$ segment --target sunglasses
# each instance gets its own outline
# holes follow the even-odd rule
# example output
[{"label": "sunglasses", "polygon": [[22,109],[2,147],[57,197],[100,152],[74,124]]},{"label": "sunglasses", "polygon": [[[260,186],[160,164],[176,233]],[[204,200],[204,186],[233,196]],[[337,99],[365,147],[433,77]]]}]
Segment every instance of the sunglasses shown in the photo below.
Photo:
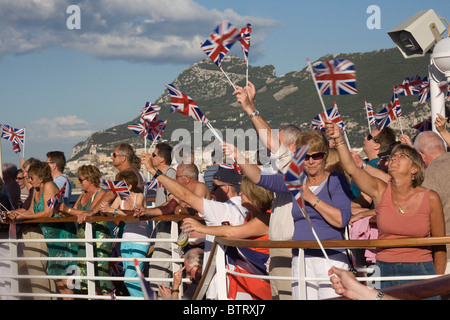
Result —
[{"label": "sunglasses", "polygon": [[309,161],[311,157],[314,160],[322,160],[324,157],[325,153],[321,152],[317,153],[316,153],[309,155],[307,154],[305,157],[305,161]]},{"label": "sunglasses", "polygon": [[373,140],[374,142],[379,143],[379,142],[380,141],[375,138],[370,134],[368,134],[367,139],[367,141]]}]

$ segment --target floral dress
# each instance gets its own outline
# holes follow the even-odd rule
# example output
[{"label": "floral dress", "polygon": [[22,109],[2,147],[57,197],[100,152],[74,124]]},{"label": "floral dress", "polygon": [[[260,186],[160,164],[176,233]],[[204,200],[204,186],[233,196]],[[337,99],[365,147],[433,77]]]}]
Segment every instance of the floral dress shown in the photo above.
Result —
[{"label": "floral dress", "polygon": [[[40,226],[45,239],[73,239],[77,238],[76,233],[76,227],[74,223],[68,222],[60,222],[56,223],[41,223]],[[65,242],[61,243],[55,242],[47,242],[49,257],[55,257],[59,258],[64,257],[72,258],[78,256],[78,244],[76,243]],[[66,260],[56,261],[49,260],[48,265],[48,274],[61,276],[72,275],[76,273],[76,261],[70,261]],[[45,206],[44,203],[43,194],[42,194],[37,204],[33,198],[33,207],[35,213],[42,212]],[[53,217],[61,217],[54,213]]]},{"label": "floral dress", "polygon": [[[105,221],[93,223],[93,236],[97,239],[107,239],[111,238],[111,233],[108,224],[109,223]],[[111,257],[113,243],[109,242],[96,242],[94,249],[94,253],[95,257]],[[109,277],[109,261],[98,261],[95,265],[95,272],[96,276]],[[98,282],[102,294],[109,293],[114,290],[114,284],[109,280],[99,280]],[[93,201],[100,190],[100,188],[89,200],[84,206],[81,203],[84,193],[81,197],[77,204],[76,209],[87,211],[91,209]],[[77,264],[82,277],[87,275],[86,265],[86,261],[82,261]],[[85,239],[85,222],[79,225],[77,234],[78,238]],[[80,243],[78,257],[86,257],[86,249],[84,243]],[[87,290],[87,283],[83,280],[81,283],[81,290]]]}]

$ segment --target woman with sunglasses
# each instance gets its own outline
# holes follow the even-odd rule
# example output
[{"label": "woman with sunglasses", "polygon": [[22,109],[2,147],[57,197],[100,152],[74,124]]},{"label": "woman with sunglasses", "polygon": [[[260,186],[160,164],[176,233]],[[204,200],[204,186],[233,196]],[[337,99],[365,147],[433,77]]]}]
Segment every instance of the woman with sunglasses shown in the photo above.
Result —
[{"label": "woman with sunglasses", "polygon": [[[353,162],[349,151],[336,125],[328,121],[326,125],[326,132],[329,137],[333,138],[345,169],[359,188],[373,199],[377,216],[377,224],[379,232],[379,239],[391,239],[411,237],[434,237],[445,236],[445,226],[442,206],[439,196],[433,191],[420,186],[424,179],[424,165],[421,155],[413,148],[402,144],[395,146],[391,153],[388,168],[388,172],[391,177],[390,181],[386,182],[365,172],[364,167],[359,167]],[[410,248],[381,248],[377,250],[376,264],[379,268],[382,277],[391,276],[403,276],[420,275],[443,274],[446,266],[446,255],[445,246],[434,246],[433,249],[424,247]],[[381,281],[381,288],[402,284],[407,281]]]},{"label": "woman with sunglasses", "polygon": [[[329,148],[329,143],[321,131],[315,130],[310,132],[300,134],[296,142],[296,149],[309,144],[309,148],[304,163],[303,197],[305,201],[306,212],[309,216],[315,231],[321,240],[342,240],[342,230],[348,223],[351,217],[350,196],[350,188],[346,177],[342,174],[335,172],[329,172],[325,169]],[[291,193],[286,185],[282,174],[270,175],[262,174],[258,166],[246,163],[238,162],[247,177],[256,184],[274,192],[285,193]],[[318,277],[328,279],[328,264],[320,249],[306,249],[305,254],[306,277]],[[292,240],[315,240],[310,225],[303,215],[299,207],[293,198],[292,214],[294,221],[294,232]],[[329,280],[324,281],[307,281],[307,300],[315,300],[336,297],[336,294]],[[344,250],[326,250],[327,254],[333,266],[348,270],[348,258]],[[299,264],[298,249],[293,250],[292,272],[294,277],[298,277]],[[234,154],[235,159],[244,159],[242,155],[238,155],[234,146],[226,145],[225,152],[229,155]],[[299,299],[297,292],[297,282],[293,282],[292,287],[293,299]]]},{"label": "woman with sunglasses", "polygon": [[[78,238],[85,239],[85,218],[93,215],[91,208],[98,203],[106,192],[100,186],[101,172],[96,166],[90,165],[82,165],[77,169],[78,180],[83,191],[78,198],[72,208],[63,203],[59,206],[59,211],[70,215],[77,216],[78,227],[77,234]],[[107,221],[92,222],[94,238],[99,239],[107,239],[111,238],[111,232]],[[109,258],[112,254],[113,243],[109,242],[96,242],[94,249],[94,255],[98,258],[104,257]],[[96,288],[97,294],[109,295],[114,289],[113,283],[109,280],[100,280],[96,282]],[[109,261],[97,261],[95,267],[96,276],[109,277]],[[78,269],[81,276],[87,276],[86,264],[85,260],[78,263]],[[78,257],[86,258],[86,249],[84,243],[79,243]],[[87,291],[87,281],[81,280],[81,291]]]}]

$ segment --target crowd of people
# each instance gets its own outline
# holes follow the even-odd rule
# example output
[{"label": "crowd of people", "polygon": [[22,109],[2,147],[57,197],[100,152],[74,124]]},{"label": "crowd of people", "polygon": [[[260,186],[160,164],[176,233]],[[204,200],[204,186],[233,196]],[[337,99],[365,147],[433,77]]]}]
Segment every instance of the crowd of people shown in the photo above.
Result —
[{"label": "crowd of people", "polygon": [[[238,159],[239,170],[218,161],[201,174],[194,161],[192,148],[179,164],[173,165],[174,150],[168,143],[159,143],[150,153],[144,152],[138,157],[129,144],[119,144],[111,155],[112,164],[118,172],[114,180],[126,180],[130,196],[120,197],[100,186],[101,172],[93,165],[81,165],[77,172],[82,192],[72,206],[68,201],[72,191],[67,177],[64,173],[65,160],[63,152],[48,152],[46,162],[32,158],[21,162],[20,170],[5,167],[1,201],[8,213],[8,217],[15,222],[26,219],[68,216],[77,216],[77,223],[20,223],[20,236],[25,239],[66,239],[85,238],[85,217],[99,215],[119,217],[131,214],[135,217],[151,217],[176,214],[193,215],[178,223],[162,220],[153,227],[144,218],[114,223],[102,221],[92,223],[95,239],[121,238],[134,240],[120,243],[99,242],[94,245],[95,257],[156,258],[156,262],[140,262],[139,266],[151,279],[151,288],[162,299],[190,299],[199,283],[210,254],[215,236],[263,240],[316,240],[371,239],[390,239],[446,236],[450,221],[449,180],[445,169],[449,156],[445,143],[450,144],[450,134],[446,128],[446,119],[439,114],[435,124],[438,133],[431,131],[421,133],[412,140],[406,135],[397,136],[390,127],[372,131],[363,139],[364,158],[352,151],[335,123],[327,121],[325,131],[316,130],[304,131],[292,124],[282,126],[275,131],[257,110],[255,105],[256,89],[251,82],[244,88],[237,86],[234,95],[251,122],[269,152],[269,160],[264,163],[249,160],[232,144],[222,144],[224,156],[228,159]],[[361,289],[345,270],[351,270],[356,266],[375,266],[383,277],[448,274],[448,248],[442,245],[430,247],[402,247],[352,251],[335,249],[307,249],[302,260],[297,249],[228,248],[226,252],[226,267],[237,272],[276,276],[295,277],[304,269],[308,278],[323,278],[328,280],[308,280],[306,287],[306,298],[310,300],[330,299],[342,294],[352,298],[383,298],[382,289],[409,282],[405,280],[381,281],[381,291]],[[71,260],[25,261],[29,275],[86,275],[86,262],[74,259],[86,256],[84,244],[67,241],[61,243],[25,242],[20,250],[24,257],[70,257]],[[298,282],[276,278],[269,281],[228,275],[228,299],[299,300]],[[296,150],[308,144],[301,190],[306,207],[303,213],[283,179]],[[83,281],[75,287],[60,279],[30,278],[32,293],[63,293],[68,300],[73,297],[69,294],[86,291],[87,283]],[[184,262],[178,271],[172,269],[172,243],[161,241],[151,243],[151,239],[171,239],[172,228],[189,233],[191,237],[205,241],[190,241],[184,249]],[[146,207],[147,178],[142,174],[142,166],[159,183],[153,207]],[[126,280],[120,294],[142,297],[143,293],[139,282]],[[97,294],[109,295],[116,289],[117,283],[107,280],[100,280],[95,282]],[[96,276],[110,276],[111,272],[108,262],[95,261]],[[65,185],[64,201],[55,207],[49,206],[47,201]],[[123,277],[138,277],[134,263],[123,260]],[[212,278],[205,299],[218,299],[217,279]],[[190,281],[182,281],[184,275]]]}]

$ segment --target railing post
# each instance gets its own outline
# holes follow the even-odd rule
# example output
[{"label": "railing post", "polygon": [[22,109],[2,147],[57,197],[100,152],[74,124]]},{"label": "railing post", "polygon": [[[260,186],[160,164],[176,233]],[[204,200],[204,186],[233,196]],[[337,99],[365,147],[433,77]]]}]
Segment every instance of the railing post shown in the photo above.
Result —
[{"label": "railing post", "polygon": [[[92,223],[85,221],[85,240],[86,240],[85,244],[86,258],[88,258],[88,261],[86,261],[86,272],[88,277],[95,277],[95,268],[94,261],[91,260],[94,258],[94,244],[96,243],[92,242],[93,238],[93,230]],[[87,280],[88,296],[95,295],[95,282],[92,278]]]},{"label": "railing post", "polygon": [[225,246],[221,244],[217,245],[216,255],[215,260],[216,258],[216,280],[218,295],[218,300],[227,300],[227,283],[226,279],[227,279],[226,267],[225,254]]},{"label": "railing post", "polygon": [[[5,243],[6,246],[9,246],[9,252],[11,260],[10,259],[9,263],[11,278],[10,277],[11,285],[11,293],[19,293],[19,279],[15,277],[19,274],[19,266],[18,268],[19,263],[16,259],[18,256],[18,242],[13,242],[11,243]],[[9,239],[17,239],[17,224],[9,224]],[[12,299],[19,299],[19,297],[12,297]]]},{"label": "railing post", "polygon": [[298,288],[297,286],[299,300],[306,300],[306,279],[305,281],[306,276],[305,257],[304,253],[304,249],[300,248],[299,247],[298,260],[298,269],[297,267],[298,273]]}]

